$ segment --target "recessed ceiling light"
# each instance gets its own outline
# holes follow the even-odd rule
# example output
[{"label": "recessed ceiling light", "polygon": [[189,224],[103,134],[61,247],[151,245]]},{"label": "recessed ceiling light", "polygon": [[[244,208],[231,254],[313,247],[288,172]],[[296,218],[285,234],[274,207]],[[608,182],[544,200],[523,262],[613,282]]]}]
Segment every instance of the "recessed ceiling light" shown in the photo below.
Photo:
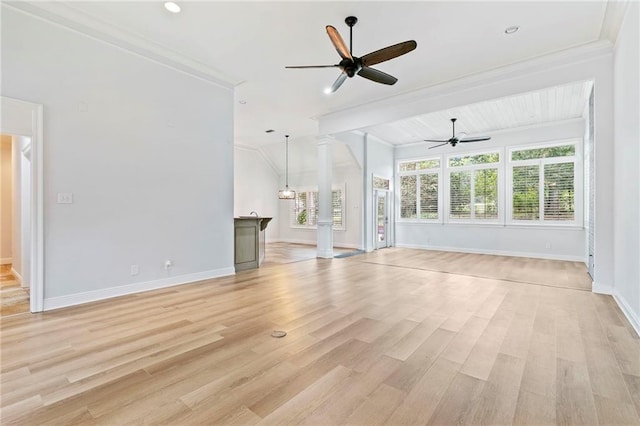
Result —
[{"label": "recessed ceiling light", "polygon": [[332,92],[331,87],[328,87],[324,89],[324,93],[327,94],[331,94]]},{"label": "recessed ceiling light", "polygon": [[179,13],[181,10],[181,8],[177,3],[173,2],[165,2],[164,5],[165,9],[173,13]]},{"label": "recessed ceiling light", "polygon": [[513,34],[519,31],[520,27],[518,26],[508,26],[504,31],[505,34]]}]

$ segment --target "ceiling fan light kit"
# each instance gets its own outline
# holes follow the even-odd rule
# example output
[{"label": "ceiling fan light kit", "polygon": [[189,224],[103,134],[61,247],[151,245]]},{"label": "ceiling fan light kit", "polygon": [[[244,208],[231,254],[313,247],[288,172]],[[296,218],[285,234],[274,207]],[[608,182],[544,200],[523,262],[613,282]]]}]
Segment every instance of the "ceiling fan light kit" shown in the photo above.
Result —
[{"label": "ceiling fan light kit", "polygon": [[291,200],[295,199],[296,195],[295,191],[289,188],[288,183],[288,141],[289,135],[285,135],[286,140],[285,155],[285,189],[278,191],[278,199]]},{"label": "ceiling fan light kit", "polygon": [[286,66],[286,68],[295,68],[299,69],[310,68],[340,68],[341,73],[331,87],[326,89],[324,93],[333,93],[342,85],[347,78],[351,78],[357,75],[375,82],[388,85],[393,85],[399,80],[395,77],[371,67],[373,65],[392,59],[410,52],[418,46],[414,39],[383,48],[360,57],[353,56],[352,48],[353,44],[353,26],[357,23],[358,19],[354,16],[349,16],[344,20],[350,30],[349,47],[346,44],[334,26],[327,25],[326,30],[329,37],[336,50],[341,58],[339,64],[329,65],[293,66]]},{"label": "ceiling fan light kit", "polygon": [[460,135],[465,133],[460,133],[456,136],[455,127],[455,123],[457,120],[457,118],[451,118],[452,126],[452,137],[447,140],[435,140],[429,139],[423,140],[426,142],[439,143],[439,145],[432,146],[427,149],[435,148],[449,144],[454,147],[459,143],[466,143],[486,141],[491,139],[491,137],[483,136],[470,138],[464,137],[460,137]]}]

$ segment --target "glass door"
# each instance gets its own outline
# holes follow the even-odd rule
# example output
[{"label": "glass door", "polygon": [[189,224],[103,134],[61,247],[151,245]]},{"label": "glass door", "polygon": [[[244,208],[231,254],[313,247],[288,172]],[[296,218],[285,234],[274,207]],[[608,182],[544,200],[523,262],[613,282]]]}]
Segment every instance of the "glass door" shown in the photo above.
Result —
[{"label": "glass door", "polygon": [[376,239],[376,249],[389,247],[388,228],[389,223],[388,204],[388,191],[376,190],[376,233],[375,231]]}]

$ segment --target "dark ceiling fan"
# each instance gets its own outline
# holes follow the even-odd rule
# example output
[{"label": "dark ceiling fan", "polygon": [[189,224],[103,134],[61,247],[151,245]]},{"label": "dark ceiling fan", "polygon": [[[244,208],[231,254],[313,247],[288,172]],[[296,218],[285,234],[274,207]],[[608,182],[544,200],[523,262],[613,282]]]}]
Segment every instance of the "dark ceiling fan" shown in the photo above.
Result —
[{"label": "dark ceiling fan", "polygon": [[[470,138],[460,137],[456,136],[455,129],[455,123],[458,118],[451,118],[453,129],[451,138],[447,140],[424,140],[427,142],[435,142],[441,144],[429,147],[431,149],[449,144],[454,147],[459,143],[464,143],[485,141],[491,139],[491,137],[478,137]],[[463,135],[465,133],[460,133]]]},{"label": "dark ceiling fan", "polygon": [[371,66],[394,58],[405,54],[413,50],[417,47],[417,43],[413,40],[402,42],[370,53],[361,57],[356,57],[352,55],[352,34],[353,26],[357,23],[357,18],[353,16],[349,16],[344,20],[350,29],[350,41],[349,50],[335,27],[329,25],[325,27],[331,41],[342,59],[339,64],[332,65],[288,66],[284,68],[328,68],[339,67],[342,71],[338,78],[326,93],[333,93],[343,84],[347,77],[352,77],[356,74],[367,79],[383,84],[392,85],[397,82],[397,78],[371,67]]}]

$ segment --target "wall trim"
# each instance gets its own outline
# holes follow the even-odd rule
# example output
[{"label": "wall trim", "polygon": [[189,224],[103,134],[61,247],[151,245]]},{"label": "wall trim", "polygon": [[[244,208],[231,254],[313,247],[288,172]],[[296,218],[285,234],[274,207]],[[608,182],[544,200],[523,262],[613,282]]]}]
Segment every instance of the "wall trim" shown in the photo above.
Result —
[{"label": "wall trim", "polygon": [[12,267],[11,270],[12,275],[14,275],[15,276],[17,281],[20,283],[21,287],[24,287],[23,282],[23,278],[21,274],[19,273]]},{"label": "wall trim", "polygon": [[0,258],[0,265],[11,264],[12,264],[12,258]]},{"label": "wall trim", "polygon": [[88,303],[126,295],[180,285],[189,284],[199,281],[221,277],[235,274],[235,269],[230,267],[165,278],[157,280],[136,283],[96,290],[49,298],[44,298],[44,310],[46,311]]},{"label": "wall trim", "polygon": [[615,290],[612,295],[614,299],[627,319],[630,323],[638,335],[640,337],[640,317],[635,313],[631,307],[621,295]]},{"label": "wall trim", "polygon": [[406,248],[428,250],[480,254],[494,255],[516,257],[524,257],[553,260],[570,261],[580,262],[584,263],[584,258],[580,256],[554,255],[546,254],[542,253],[522,252],[495,250],[488,250],[465,248],[447,247],[423,245],[403,244],[396,244],[395,247]]},{"label": "wall trim", "polygon": [[612,295],[613,293],[613,288],[611,285],[599,283],[594,281],[592,285],[592,292],[594,293],[606,295]]},{"label": "wall trim", "polygon": [[2,5],[75,32],[140,56],[173,69],[214,84],[225,89],[232,90],[234,86],[242,82],[238,77],[231,76],[204,63],[191,58],[134,34],[124,31],[101,19],[76,8],[71,3],[53,2],[2,2]]}]

